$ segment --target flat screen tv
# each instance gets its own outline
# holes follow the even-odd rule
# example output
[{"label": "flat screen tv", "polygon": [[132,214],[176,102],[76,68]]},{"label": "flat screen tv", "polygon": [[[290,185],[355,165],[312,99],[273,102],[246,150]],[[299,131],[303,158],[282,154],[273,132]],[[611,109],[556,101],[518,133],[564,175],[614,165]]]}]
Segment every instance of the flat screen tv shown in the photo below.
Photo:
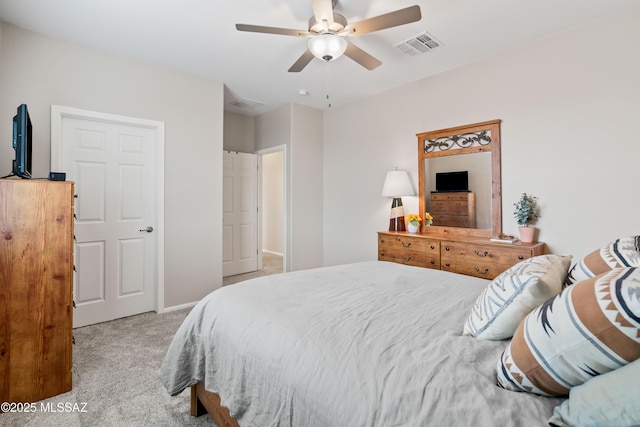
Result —
[{"label": "flat screen tv", "polygon": [[457,171],[455,172],[450,172],[436,173],[436,192],[469,192],[468,181],[468,171]]},{"label": "flat screen tv", "polygon": [[22,178],[31,178],[32,160],[32,125],[26,104],[21,104],[17,109],[17,113],[13,118],[13,147],[15,151],[15,159],[13,162],[13,174]]}]

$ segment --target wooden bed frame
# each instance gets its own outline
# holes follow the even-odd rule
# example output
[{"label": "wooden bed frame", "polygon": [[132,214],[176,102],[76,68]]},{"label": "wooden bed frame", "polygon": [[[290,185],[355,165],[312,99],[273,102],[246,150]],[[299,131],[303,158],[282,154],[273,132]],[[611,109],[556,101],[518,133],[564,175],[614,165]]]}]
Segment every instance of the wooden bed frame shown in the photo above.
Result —
[{"label": "wooden bed frame", "polygon": [[237,420],[231,416],[229,410],[221,405],[221,399],[216,393],[210,392],[205,389],[204,383],[199,382],[195,385],[191,386],[191,395],[190,414],[195,417],[198,417],[208,412],[218,427],[240,427]]}]

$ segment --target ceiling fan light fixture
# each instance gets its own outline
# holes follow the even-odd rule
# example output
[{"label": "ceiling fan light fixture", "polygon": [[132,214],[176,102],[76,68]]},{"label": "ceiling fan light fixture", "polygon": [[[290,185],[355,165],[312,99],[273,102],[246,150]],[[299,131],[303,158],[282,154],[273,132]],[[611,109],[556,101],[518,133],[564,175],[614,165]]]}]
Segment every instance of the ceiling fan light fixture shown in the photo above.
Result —
[{"label": "ceiling fan light fixture", "polygon": [[343,55],[347,47],[347,43],[343,37],[330,33],[326,33],[311,38],[308,43],[308,47],[315,57],[325,60],[327,62],[338,58]]}]

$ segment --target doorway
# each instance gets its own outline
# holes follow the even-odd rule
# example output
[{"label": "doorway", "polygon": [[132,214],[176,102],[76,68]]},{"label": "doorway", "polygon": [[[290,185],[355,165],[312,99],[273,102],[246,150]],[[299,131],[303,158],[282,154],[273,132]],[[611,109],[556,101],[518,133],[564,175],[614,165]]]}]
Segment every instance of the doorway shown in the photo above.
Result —
[{"label": "doorway", "polygon": [[257,277],[287,271],[286,240],[287,195],[286,186],[286,146],[282,145],[273,148],[257,151],[258,167],[257,191],[258,195],[258,220],[257,235],[258,263],[257,270],[242,274],[223,276],[223,285],[227,285]]},{"label": "doorway", "polygon": [[[284,258],[285,246],[285,191],[284,168],[284,150],[278,150],[261,154],[261,209],[262,214],[261,217],[262,228],[261,237],[261,248],[263,256],[275,262],[277,257]],[[284,264],[281,259],[280,264]]]}]

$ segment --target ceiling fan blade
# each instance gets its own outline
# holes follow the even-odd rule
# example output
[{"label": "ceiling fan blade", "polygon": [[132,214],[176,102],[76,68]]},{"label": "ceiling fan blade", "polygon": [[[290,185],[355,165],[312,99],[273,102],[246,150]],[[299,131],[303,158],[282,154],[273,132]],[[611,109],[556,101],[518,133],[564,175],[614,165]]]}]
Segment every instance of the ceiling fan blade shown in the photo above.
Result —
[{"label": "ceiling fan blade", "polygon": [[333,9],[332,0],[312,0],[312,6],[314,13],[315,20],[319,24],[326,20],[327,22],[327,27],[330,27],[334,23],[333,14]]},{"label": "ceiling fan blade", "polygon": [[368,70],[372,70],[376,68],[381,65],[381,61],[380,61],[363,50],[353,44],[348,42],[346,50],[344,54]]},{"label": "ceiling fan blade", "polygon": [[289,68],[288,72],[299,72],[305,68],[314,57],[313,53],[309,50],[307,49],[305,53]]},{"label": "ceiling fan blade", "polygon": [[351,36],[358,36],[376,31],[419,21],[422,17],[419,5],[415,5],[409,7],[375,17],[367,19],[348,25],[343,32]]},{"label": "ceiling fan blade", "polygon": [[303,37],[310,35],[309,31],[283,28],[263,26],[243,24],[236,24],[236,29],[239,31],[254,32],[261,33],[274,34],[294,36]]}]

